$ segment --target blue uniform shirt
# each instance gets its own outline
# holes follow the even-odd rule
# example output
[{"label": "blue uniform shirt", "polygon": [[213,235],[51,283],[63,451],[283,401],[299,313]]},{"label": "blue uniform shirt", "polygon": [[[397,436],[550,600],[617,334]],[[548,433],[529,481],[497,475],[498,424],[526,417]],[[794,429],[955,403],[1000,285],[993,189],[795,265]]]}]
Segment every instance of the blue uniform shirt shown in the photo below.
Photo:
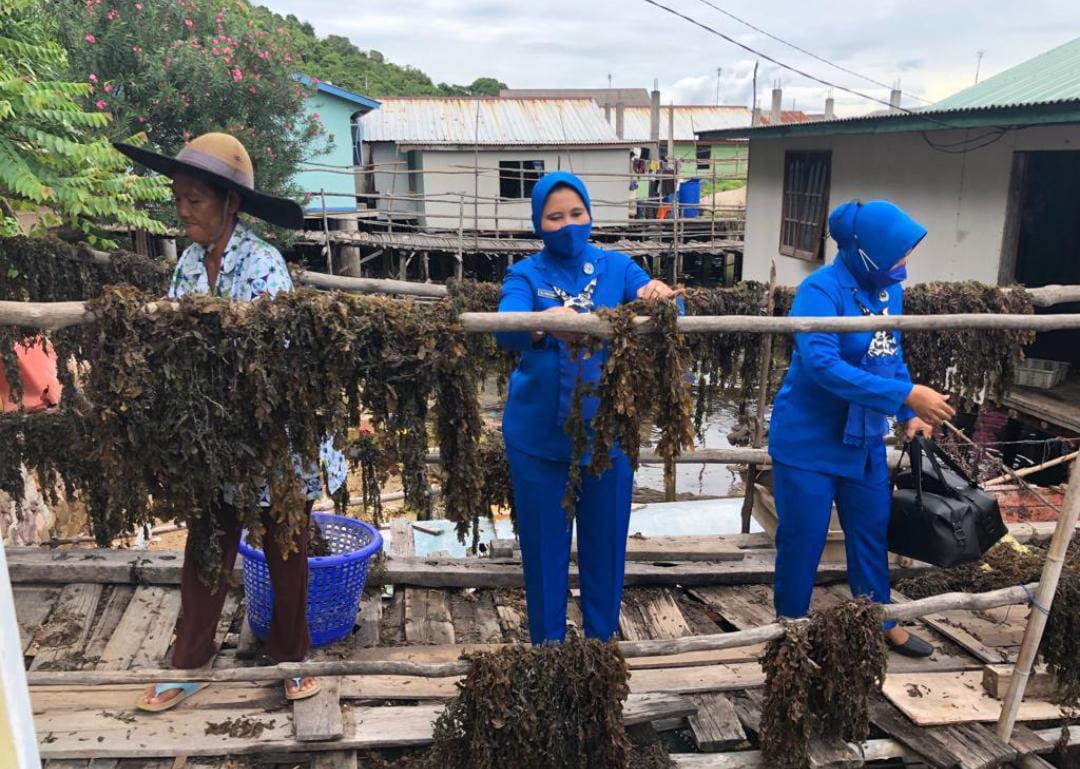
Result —
[{"label": "blue uniform shirt", "polygon": [[[495,334],[500,347],[521,352],[520,363],[511,376],[503,423],[503,432],[507,445],[528,454],[553,461],[569,461],[571,454],[570,439],[564,427],[577,377],[596,383],[606,354],[603,349],[586,361],[572,360],[566,344],[548,335],[535,348],[529,332],[509,332]],[[504,279],[499,312],[537,312],[564,305],[566,296],[576,299],[588,293],[593,309],[611,308],[636,299],[638,290],[650,281],[648,274],[625,253],[603,250],[590,244],[579,259],[554,258],[544,250],[514,265]],[[596,398],[586,398],[582,413],[588,421],[596,411]]]},{"label": "blue uniform shirt", "polygon": [[[907,422],[915,414],[903,403],[913,386],[902,356],[899,332],[857,332],[853,333],[796,333],[791,365],[774,403],[768,442],[770,455],[777,461],[803,469],[852,478],[863,478],[870,451],[880,450],[880,440],[856,446],[843,441],[851,404]],[[904,295],[899,283],[880,290],[861,286],[841,259],[809,276],[797,289],[791,316],[863,316],[864,308],[875,314],[901,315]],[[872,344],[887,345],[896,357],[891,378],[882,377],[860,366]]]}]

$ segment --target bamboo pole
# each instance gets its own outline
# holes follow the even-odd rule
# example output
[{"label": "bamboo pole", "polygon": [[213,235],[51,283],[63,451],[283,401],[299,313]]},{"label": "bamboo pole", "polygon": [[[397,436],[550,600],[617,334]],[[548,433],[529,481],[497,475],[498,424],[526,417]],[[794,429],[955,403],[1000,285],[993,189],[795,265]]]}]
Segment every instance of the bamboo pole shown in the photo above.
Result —
[{"label": "bamboo pole", "polygon": [[1066,553],[1080,514],[1080,464],[1074,463],[1070,475],[1066,497],[1053,534],[1034,600],[1034,610],[1030,612],[1023,640],[1014,671],[997,726],[997,734],[1003,741],[1008,742],[1012,734],[1027,683],[1031,673],[1058,585]]},{"label": "bamboo pole", "polygon": [[[677,329],[682,333],[723,333],[728,332],[777,333],[846,332],[888,330],[913,331],[970,330],[1007,330],[1020,329],[1042,331],[1061,329],[1080,329],[1080,314],[1064,315],[955,314],[951,315],[929,315],[808,317],[720,316],[695,316],[678,318]],[[611,337],[611,323],[594,314],[565,315],[546,313],[473,313],[459,315],[463,330],[470,333],[531,331],[580,333],[601,338]],[[82,302],[26,302],[0,301],[0,325],[14,325],[45,330],[55,330],[91,322],[96,318]],[[147,312],[153,312],[179,308],[179,302],[157,301],[146,304]],[[635,322],[639,333],[654,332],[651,317],[638,317]],[[409,285],[430,289],[422,284]]]},{"label": "bamboo pole", "polygon": [[[247,681],[280,680],[288,677],[362,675],[400,675],[424,677],[444,677],[468,673],[469,663],[462,661],[436,663],[372,660],[344,660],[325,662],[291,662],[270,666],[228,669],[140,669],[120,671],[33,671],[28,674],[28,684],[38,686],[104,685],[164,681]],[[783,637],[785,630],[780,622],[747,630],[667,640],[620,642],[618,647],[625,657],[667,656],[696,651],[713,651],[751,646]],[[980,594],[950,593],[883,607],[886,618],[905,621],[947,610],[982,610],[1028,602],[1029,591],[1037,585],[1011,587]]]},{"label": "bamboo pole", "polygon": [[320,190],[322,213],[322,218],[323,230],[326,240],[324,245],[327,262],[328,273],[332,275],[334,274],[332,250],[333,246],[329,236],[328,216],[327,216],[325,188]]},{"label": "bamboo pole", "polygon": [[[758,450],[762,445],[764,438],[764,416],[767,404],[773,347],[773,338],[771,334],[765,334],[761,341],[761,347],[759,369],[759,385],[757,395],[754,432],[752,447]],[[749,533],[758,469],[758,464],[751,464],[747,469],[746,486],[742,510],[741,533]],[[766,317],[772,317],[775,306],[775,298],[776,270],[775,261],[771,262],[766,305]]]},{"label": "bamboo pole", "polygon": [[448,290],[444,284],[427,284],[388,279],[381,279],[348,277],[308,271],[304,271],[298,274],[298,282],[315,288],[365,294],[393,294],[419,297],[440,298],[448,296]]},{"label": "bamboo pole", "polygon": [[982,485],[985,487],[1002,484],[1012,479],[1025,477],[1042,471],[1074,460],[1080,456],[1080,451],[1076,451],[1056,458],[1031,467],[1025,468],[1001,475],[987,481]]}]

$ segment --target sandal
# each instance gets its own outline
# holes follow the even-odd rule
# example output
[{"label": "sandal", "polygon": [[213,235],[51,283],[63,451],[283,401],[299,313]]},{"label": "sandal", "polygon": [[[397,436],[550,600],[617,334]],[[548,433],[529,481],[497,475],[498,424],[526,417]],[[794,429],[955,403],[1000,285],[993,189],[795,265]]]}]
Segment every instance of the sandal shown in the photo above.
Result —
[{"label": "sandal", "polygon": [[295,677],[291,679],[295,688],[294,692],[290,692],[287,686],[285,688],[285,696],[287,700],[294,701],[307,699],[317,694],[321,691],[321,686],[317,680],[315,680],[315,685],[307,690],[302,687],[302,677]]},{"label": "sandal", "polygon": [[915,658],[924,658],[929,657],[934,653],[935,649],[930,643],[908,631],[908,638],[902,643],[895,643],[886,636],[886,642],[889,648],[904,656]]},{"label": "sandal", "polygon": [[135,707],[140,710],[147,712],[161,712],[171,709],[209,685],[203,682],[191,682],[189,683],[165,683],[157,684],[154,689],[153,697],[159,697],[169,690],[179,690],[180,694],[166,701],[154,703],[148,702],[145,694],[137,701]]}]

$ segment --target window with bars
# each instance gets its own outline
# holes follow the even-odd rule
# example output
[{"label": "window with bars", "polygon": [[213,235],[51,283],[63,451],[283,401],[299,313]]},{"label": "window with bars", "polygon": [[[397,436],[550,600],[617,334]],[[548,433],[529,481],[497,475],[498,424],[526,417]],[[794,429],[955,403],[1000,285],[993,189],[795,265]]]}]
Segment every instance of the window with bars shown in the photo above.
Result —
[{"label": "window with bars", "polygon": [[529,160],[525,161],[499,161],[500,189],[500,197],[504,199],[514,199],[529,198],[537,180],[543,175],[545,166],[543,160]]},{"label": "window with bars", "polygon": [[831,172],[831,151],[787,151],[785,155],[785,168],[780,239],[780,254],[810,260],[822,260],[824,255],[824,244]]}]

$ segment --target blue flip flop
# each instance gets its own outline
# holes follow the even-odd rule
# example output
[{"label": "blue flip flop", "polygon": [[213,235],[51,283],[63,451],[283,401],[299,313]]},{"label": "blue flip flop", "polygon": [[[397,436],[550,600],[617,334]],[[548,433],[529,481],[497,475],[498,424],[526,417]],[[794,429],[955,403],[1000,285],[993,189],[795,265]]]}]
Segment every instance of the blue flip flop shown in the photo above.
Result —
[{"label": "blue flip flop", "polygon": [[135,708],[148,712],[160,712],[169,710],[207,686],[207,683],[199,682],[182,683],[178,682],[156,684],[154,688],[154,697],[159,697],[166,692],[172,690],[179,690],[180,694],[164,702],[152,703],[146,702],[141,696]]},{"label": "blue flip flop", "polygon": [[285,695],[287,700],[294,701],[306,699],[311,697],[318,693],[321,689],[321,685],[317,682],[313,688],[306,690],[302,689],[302,677],[292,677],[292,682],[297,691],[290,693],[286,687]]}]

